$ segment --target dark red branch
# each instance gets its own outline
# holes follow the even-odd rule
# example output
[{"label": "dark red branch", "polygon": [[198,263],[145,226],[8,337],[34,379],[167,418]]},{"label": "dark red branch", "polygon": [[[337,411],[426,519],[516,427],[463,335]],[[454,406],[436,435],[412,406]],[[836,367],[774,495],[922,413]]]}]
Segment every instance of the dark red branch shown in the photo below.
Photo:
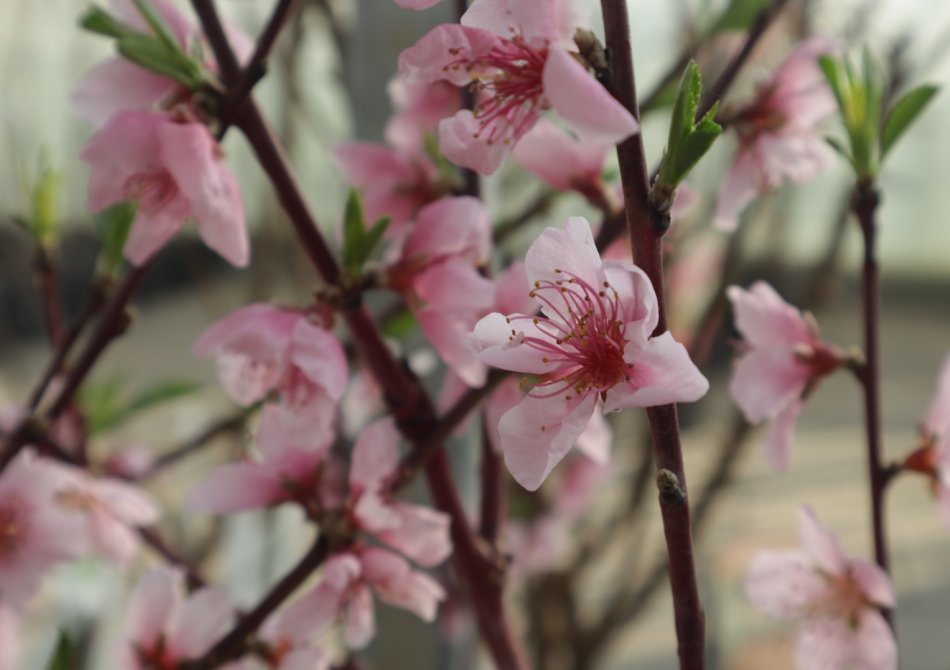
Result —
[{"label": "dark red branch", "polygon": [[502,456],[492,442],[489,436],[490,427],[483,418],[481,439],[482,443],[480,521],[479,532],[483,539],[491,545],[496,545],[500,529],[507,516],[507,476]]},{"label": "dark red branch", "polygon": [[[865,363],[860,373],[864,396],[873,538],[875,561],[884,571],[889,571],[889,560],[885,524],[884,498],[888,479],[882,457],[880,397],[879,299],[879,275],[876,254],[876,213],[879,202],[879,196],[874,183],[866,178],[857,183],[851,205],[861,229],[864,242],[864,257],[862,277],[862,296]],[[887,615],[889,623],[893,624],[888,610]]]},{"label": "dark red branch", "polygon": [[34,260],[34,269],[38,281],[47,333],[51,344],[55,348],[60,344],[65,336],[61,297],[58,285],[56,273],[48,247],[38,244]]},{"label": "dark red branch", "polygon": [[[654,446],[654,460],[658,472],[659,500],[669,561],[669,572],[673,598],[681,670],[702,670],[704,666],[704,616],[699,597],[692,541],[690,517],[676,405],[666,405],[647,409]],[[668,219],[650,207],[648,175],[641,135],[637,134],[618,146],[618,156],[625,201],[626,219],[636,264],[641,267],[650,279],[656,292],[659,305],[659,321],[655,334],[666,331],[662,246],[662,238],[669,224]],[[637,102],[626,0],[602,0],[607,51],[610,59],[609,81],[605,82],[615,97],[635,116],[639,116]]]}]

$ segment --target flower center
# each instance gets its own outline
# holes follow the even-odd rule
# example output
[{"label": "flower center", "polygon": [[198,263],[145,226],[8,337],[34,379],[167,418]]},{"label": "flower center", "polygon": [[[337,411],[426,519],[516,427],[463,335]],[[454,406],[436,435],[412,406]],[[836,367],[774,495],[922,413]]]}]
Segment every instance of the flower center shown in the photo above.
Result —
[{"label": "flower center", "polygon": [[159,210],[169,202],[178,192],[177,186],[167,171],[159,169],[151,169],[134,174],[127,178],[123,185],[123,191],[126,199],[137,203],[140,210],[146,213],[152,213]]},{"label": "flower center", "polygon": [[528,393],[535,397],[550,397],[572,390],[580,396],[593,392],[603,392],[629,377],[630,364],[624,360],[625,335],[626,325],[620,318],[620,300],[617,292],[606,280],[598,290],[576,275],[555,268],[555,274],[563,275],[564,279],[537,281],[529,296],[542,302],[553,316],[549,319],[526,317],[511,317],[508,322],[520,318],[531,318],[534,324],[547,338],[524,336],[523,343],[545,354],[541,361],[559,365],[555,370],[542,376]]},{"label": "flower center", "polygon": [[28,528],[24,505],[17,497],[0,502],[0,558],[14,554],[24,541]]},{"label": "flower center", "polygon": [[[548,54],[547,44],[540,47],[529,45],[520,34],[503,41],[479,59],[460,58],[447,65],[451,69],[464,68],[475,72],[473,86],[478,102],[473,112],[479,123],[475,138],[484,138],[489,145],[498,142],[509,143],[516,140],[534,124],[540,110],[547,108],[547,103],[543,96],[542,74]],[[452,49],[450,53],[457,56],[458,50]]]}]

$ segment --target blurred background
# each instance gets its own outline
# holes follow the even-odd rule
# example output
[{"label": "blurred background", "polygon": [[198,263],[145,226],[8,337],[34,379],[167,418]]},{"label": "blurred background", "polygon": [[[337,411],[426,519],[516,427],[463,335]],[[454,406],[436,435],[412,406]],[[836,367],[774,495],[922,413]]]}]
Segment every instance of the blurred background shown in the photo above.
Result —
[{"label": "blurred background", "polygon": [[[742,572],[756,549],[797,545],[797,509],[806,501],[854,554],[871,554],[860,395],[852,378],[841,374],[822,384],[800,418],[790,472],[774,475],[761,459],[761,433],[743,428],[725,391],[731,361],[729,313],[724,314],[703,365],[715,389],[702,403],[682,410],[693,504],[702,506],[696,529],[712,669],[791,669],[794,625],[766,620],[743,600]],[[47,167],[57,172],[57,257],[66,312],[75,317],[87,293],[99,245],[85,201],[86,171],[77,156],[92,130],[68,110],[67,93],[77,76],[110,52],[106,41],[79,30],[75,20],[86,4],[75,0],[7,0],[0,4],[0,402],[11,409],[21,404],[49,355],[32,267],[32,242],[11,222],[29,208],[23,188]],[[166,451],[234,410],[215,384],[213,364],[192,358],[191,343],[209,322],[250,301],[275,299],[304,304],[318,285],[240,134],[231,132],[223,147],[242,187],[254,241],[252,265],[244,272],[233,271],[201,245],[190,229],[162,252],[138,299],[134,327],[109,352],[90,384],[95,391],[113,385],[120,396],[171,381],[202,387],[96,436],[99,454],[132,447]],[[580,568],[570,550],[534,574],[513,574],[510,589],[516,620],[541,668],[630,668],[663,670],[676,667],[670,596],[657,562],[663,552],[655,506],[641,416],[628,411],[615,424],[614,469],[590,516],[595,556]],[[329,156],[333,145],[348,139],[380,141],[391,108],[386,89],[400,52],[438,23],[452,20],[452,2],[421,13],[401,10],[390,0],[308,0],[285,34],[256,96],[288,149],[317,217],[334,239],[348,189]],[[943,92],[899,145],[882,175],[881,232],[884,444],[891,461],[915,447],[918,425],[933,393],[936,371],[950,349],[950,191],[945,184],[950,153],[950,98]],[[812,307],[827,339],[847,347],[860,342],[857,226],[842,216],[851,180],[844,164],[811,184],[784,188],[752,207],[734,238],[708,229],[708,211],[735,144],[725,137],[689,180],[701,202],[683,222],[683,240],[710,246],[734,258],[732,281],[745,284],[764,276],[795,304]],[[725,103],[743,101],[803,35],[820,34],[842,39],[853,52],[866,44],[906,87],[927,81],[945,86],[950,70],[950,4],[930,0],[791,0],[756,51]],[[923,479],[906,476],[889,491],[888,510],[898,604],[897,627],[906,670],[947,667],[950,612],[950,538]],[[167,534],[209,565],[241,604],[250,604],[299,555],[301,520],[290,511],[242,514],[226,521],[165,519]],[[22,669],[42,668],[60,628],[85,630],[90,668],[109,668],[108,651],[120,629],[127,580],[108,566],[85,562],[59,571],[34,604]],[[638,89],[649,92],[728,3],[713,0],[630,1]],[[363,659],[369,668],[477,668],[470,621],[453,605],[442,623],[454,643],[439,642],[430,629],[404,613],[383,609],[380,634]],[[536,180],[511,165],[486,181],[486,202],[497,220],[510,219],[542,192]],[[244,437],[239,432],[182,467],[170,469],[149,484],[173,511],[210,463],[222,460]],[[605,634],[598,652],[582,662],[572,648],[570,626],[593,629],[618,591],[631,593],[624,620]],[[509,255],[518,256],[544,225],[560,225],[567,214],[597,215],[578,195],[563,195],[506,242]],[[253,37],[272,6],[263,0],[220,0],[221,11]],[[724,31],[699,52],[708,82],[743,40]],[[675,303],[674,326],[687,332],[715,297],[698,290]],[[460,481],[471,499],[478,456],[464,437],[452,451]],[[648,156],[660,158],[669,116],[662,107],[643,119]],[[564,588],[572,589],[572,620],[563,620]],[[600,32],[597,6],[586,7],[588,25]],[[406,353],[425,350],[418,336],[406,345]]]}]

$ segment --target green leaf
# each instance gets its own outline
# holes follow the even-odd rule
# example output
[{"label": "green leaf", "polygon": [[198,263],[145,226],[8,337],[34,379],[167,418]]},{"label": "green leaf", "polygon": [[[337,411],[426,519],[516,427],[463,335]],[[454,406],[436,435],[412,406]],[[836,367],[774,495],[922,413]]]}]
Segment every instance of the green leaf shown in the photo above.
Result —
[{"label": "green leaf", "polygon": [[120,21],[104,10],[96,6],[91,6],[80,17],[79,25],[84,29],[93,33],[115,38],[120,38],[138,32]]},{"label": "green leaf", "polygon": [[882,131],[881,148],[882,157],[888,153],[905,131],[909,128],[938,92],[939,88],[932,85],[922,85],[908,92],[891,109],[884,122]]},{"label": "green leaf", "polygon": [[71,662],[72,650],[72,644],[68,635],[64,632],[60,631],[56,647],[46,666],[46,670],[70,670],[72,666]]},{"label": "green leaf", "polygon": [[748,28],[763,9],[768,5],[771,0],[733,0],[712,27],[712,33],[728,30],[744,30]]},{"label": "green leaf", "polygon": [[86,417],[87,430],[91,436],[114,428],[144,411],[165,403],[188,395],[198,390],[200,385],[190,381],[168,380],[160,381],[135,393],[130,397],[125,388],[125,381],[115,376],[103,382],[87,384],[82,388],[79,398]]},{"label": "green leaf", "polygon": [[343,260],[344,266],[349,268],[359,265],[356,261],[360,244],[365,234],[366,225],[360,196],[356,190],[351,190],[347,199],[344,212],[343,231]]},{"label": "green leaf", "polygon": [[711,108],[698,123],[694,121],[702,92],[700,71],[694,60],[689,62],[682,78],[678,95],[672,113],[667,145],[662,160],[656,184],[657,192],[653,195],[662,194],[661,200],[667,200],[666,196],[674,192],[676,187],[687,175],[709,149],[723,130],[714,120],[718,110],[718,102]]},{"label": "green leaf", "polygon": [[826,137],[825,140],[829,146],[830,146],[838,153],[848,161],[856,171],[858,169],[854,159],[851,155],[848,149],[842,142],[835,138],[830,137]]},{"label": "green leaf", "polygon": [[116,275],[123,265],[123,250],[132,224],[135,218],[137,209],[135,203],[129,202],[119,203],[99,212],[96,216],[96,224],[101,238],[102,246],[98,263],[100,272],[109,275]]},{"label": "green leaf", "polygon": [[204,84],[200,67],[179,50],[170,48],[160,39],[141,33],[132,33],[117,39],[118,50],[124,57],[149,70],[167,77],[174,79],[190,89],[196,89]]},{"label": "green leaf", "polygon": [[386,337],[399,340],[406,336],[417,328],[418,323],[414,315],[408,310],[403,310],[393,317],[385,321],[382,327],[383,333]]},{"label": "green leaf", "polygon": [[391,217],[383,217],[376,221],[373,225],[364,235],[360,243],[357,256],[357,263],[360,268],[369,258],[384,234],[391,220]]},{"label": "green leaf", "polygon": [[144,411],[191,394],[199,390],[202,386],[196,382],[179,380],[164,380],[147,387],[134,394],[129,402],[123,406],[117,415],[115,425],[123,422]]},{"label": "green leaf", "polygon": [[139,12],[149,25],[157,38],[171,51],[181,51],[178,41],[159,13],[153,8],[148,0],[132,0]]},{"label": "green leaf", "polygon": [[818,58],[818,63],[838,103],[840,111],[845,114],[848,106],[847,101],[850,97],[846,79],[846,75],[839,60],[833,56],[825,54]]}]

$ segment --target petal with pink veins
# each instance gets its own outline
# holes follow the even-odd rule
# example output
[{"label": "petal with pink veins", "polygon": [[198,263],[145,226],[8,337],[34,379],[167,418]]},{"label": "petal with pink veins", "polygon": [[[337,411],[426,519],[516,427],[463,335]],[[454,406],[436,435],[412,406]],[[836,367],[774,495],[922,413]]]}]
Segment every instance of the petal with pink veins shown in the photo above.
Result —
[{"label": "petal with pink veins", "polygon": [[461,110],[451,117],[441,121],[439,125],[439,147],[444,156],[457,165],[471,169],[485,176],[491,175],[501,166],[511,149],[511,142],[491,141],[481,136],[481,122],[468,110]]},{"label": "petal with pink veins", "polygon": [[398,63],[400,76],[408,83],[425,83],[446,80],[457,86],[466,86],[471,82],[473,71],[459,61],[475,61],[485,56],[494,47],[500,43],[501,39],[490,31],[453,24],[444,24],[435,27],[413,45],[400,54]]},{"label": "petal with pink veins", "polygon": [[546,361],[547,353],[524,342],[524,338],[534,338],[544,341],[553,342],[555,338],[550,335],[549,331],[543,330],[535,322],[535,317],[521,314],[513,314],[508,317],[496,312],[484,317],[477,322],[468,341],[474,355],[482,362],[502,369],[533,374],[544,374],[557,368],[557,363]]}]

